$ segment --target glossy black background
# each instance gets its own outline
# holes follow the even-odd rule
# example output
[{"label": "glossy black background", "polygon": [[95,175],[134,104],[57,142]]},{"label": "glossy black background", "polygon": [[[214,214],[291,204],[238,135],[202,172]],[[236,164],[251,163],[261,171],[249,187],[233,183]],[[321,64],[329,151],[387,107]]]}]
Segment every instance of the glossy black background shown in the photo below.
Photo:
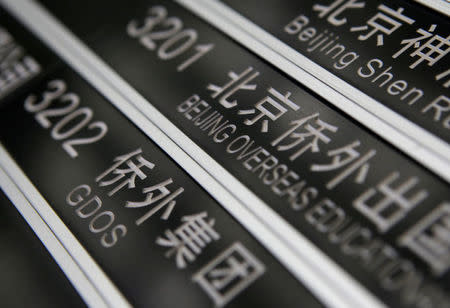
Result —
[{"label": "glossy black background", "polygon": [[[256,94],[239,94],[240,104],[251,106],[264,95],[268,86],[273,86],[281,92],[291,91],[293,100],[301,106],[299,114],[286,116],[283,121],[284,127],[275,128],[274,135],[279,135],[289,121],[302,115],[320,111],[322,119],[340,127],[334,142],[328,146],[322,145],[323,152],[350,142],[357,138],[361,140],[366,149],[377,148],[377,165],[371,169],[367,183],[361,187],[342,184],[334,192],[327,192],[323,186],[328,177],[309,174],[307,170],[312,160],[321,159],[325,162],[326,158],[307,154],[290,166],[311,184],[322,188],[322,195],[331,198],[364,224],[370,226],[368,221],[352,208],[351,201],[371,185],[380,180],[394,169],[400,170],[403,179],[416,175],[420,177],[422,187],[430,191],[430,196],[425,203],[415,209],[385,237],[386,241],[395,244],[395,238],[449,196],[447,185],[442,181],[376,137],[370,134],[348,117],[339,114],[332,106],[253,55],[232,41],[223,37],[214,29],[171,2],[163,2],[169,12],[169,16],[178,16],[184,21],[185,27],[195,28],[199,33],[200,43],[214,42],[216,48],[200,61],[181,74],[176,72],[177,61],[161,62],[154,53],[145,49],[135,40],[126,35],[125,27],[131,19],[142,19],[150,5],[162,3],[145,1],[129,7],[119,3],[78,3],[64,4],[51,1],[43,1],[45,5],[110,65],[127,81],[207,152],[310,239],[360,281],[385,299],[396,305],[396,301],[378,289],[373,280],[364,270],[356,266],[354,260],[344,257],[319,234],[309,228],[301,214],[298,215],[257,181],[254,175],[244,171],[240,164],[224,155],[223,145],[214,144],[175,111],[177,105],[194,93],[198,94],[230,119],[238,124],[243,120],[235,116],[235,110],[226,110],[209,98],[210,93],[206,89],[208,82],[223,84],[227,79],[226,75],[229,70],[241,71],[250,65],[258,69],[261,73]],[[260,134],[258,126],[250,128],[240,125],[240,132],[254,136],[257,143],[268,147],[269,138]],[[413,255],[402,249],[402,254],[414,259]],[[79,16],[86,16],[83,23],[79,23]],[[444,277],[441,286],[448,286]],[[287,155],[277,155],[286,161]],[[415,260],[419,265],[421,260]]]}]

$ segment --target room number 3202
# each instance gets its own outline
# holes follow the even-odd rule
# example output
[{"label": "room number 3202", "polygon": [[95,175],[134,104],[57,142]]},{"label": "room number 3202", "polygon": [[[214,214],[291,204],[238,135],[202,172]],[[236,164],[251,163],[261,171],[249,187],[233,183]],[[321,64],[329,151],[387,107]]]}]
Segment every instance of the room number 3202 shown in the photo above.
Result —
[{"label": "room number 3202", "polygon": [[[62,141],[62,148],[67,152],[70,157],[75,158],[78,156],[77,148],[82,145],[95,143],[104,137],[108,130],[107,126],[104,122],[98,121],[92,121],[94,114],[91,108],[87,107],[80,107],[80,99],[78,95],[67,91],[67,86],[65,82],[61,80],[53,80],[47,83],[47,89],[40,95],[31,94],[25,99],[24,106],[26,111],[34,114],[34,117],[38,124],[46,129],[50,129],[50,134],[53,140]],[[81,133],[84,137],[80,137]],[[87,132],[82,133],[83,130]]]}]

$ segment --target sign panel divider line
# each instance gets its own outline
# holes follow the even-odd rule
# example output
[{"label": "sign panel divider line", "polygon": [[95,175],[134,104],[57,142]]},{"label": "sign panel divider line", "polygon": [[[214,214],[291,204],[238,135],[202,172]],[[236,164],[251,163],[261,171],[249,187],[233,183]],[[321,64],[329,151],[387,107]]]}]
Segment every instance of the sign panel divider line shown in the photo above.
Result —
[{"label": "sign panel divider line", "polygon": [[60,219],[50,206],[9,155],[0,143],[0,184],[24,218],[41,240],[87,303],[96,307],[129,307],[130,305],[118,291],[110,292],[115,288],[109,280],[71,232]]},{"label": "sign panel divider line", "polygon": [[24,219],[54,259],[74,287],[89,306],[102,307],[108,307],[96,288],[90,282],[79,267],[75,260],[73,259],[45,222],[39,215],[30,203],[15,184],[9,177],[5,171],[0,166],[0,186]]},{"label": "sign panel divider line", "polygon": [[414,1],[430,8],[443,14],[447,16],[450,16],[450,4],[448,0],[414,0]]}]

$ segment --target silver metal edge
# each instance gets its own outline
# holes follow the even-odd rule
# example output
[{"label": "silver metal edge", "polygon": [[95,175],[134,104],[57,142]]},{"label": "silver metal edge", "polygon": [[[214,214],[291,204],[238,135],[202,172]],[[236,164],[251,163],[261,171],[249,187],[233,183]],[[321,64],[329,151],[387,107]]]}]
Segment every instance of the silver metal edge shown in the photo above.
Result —
[{"label": "silver metal edge", "polygon": [[[93,274],[97,274],[96,265],[92,264],[85,266],[80,266],[80,260],[84,258],[84,265],[89,264],[88,257],[79,257],[83,254],[87,254],[67,228],[52,210],[49,205],[12,159],[4,148],[0,143],[0,185],[8,197],[36,234],[63,271],[72,284],[86,303],[87,305],[95,307],[111,307],[103,294],[101,294],[86,273],[86,268],[91,271],[93,270]],[[107,280],[102,283],[109,283]],[[78,252],[73,253],[74,249]]]},{"label": "silver metal edge", "polygon": [[414,1],[430,8],[447,16],[447,17],[450,16],[450,2],[447,0],[414,0]]}]

